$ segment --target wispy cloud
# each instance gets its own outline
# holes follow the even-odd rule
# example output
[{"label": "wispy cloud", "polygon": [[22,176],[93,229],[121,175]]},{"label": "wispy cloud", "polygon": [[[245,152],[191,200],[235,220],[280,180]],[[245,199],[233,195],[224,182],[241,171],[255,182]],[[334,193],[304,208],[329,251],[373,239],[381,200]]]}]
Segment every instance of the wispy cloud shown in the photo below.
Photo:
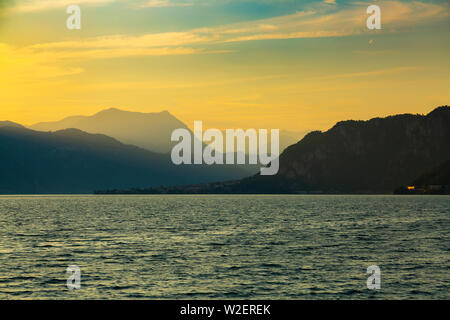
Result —
[{"label": "wispy cloud", "polygon": [[[339,37],[361,34],[368,32],[365,26],[366,15],[365,10],[367,3],[358,2],[337,10],[320,6],[304,11],[277,17],[253,21],[231,24],[208,28],[201,28],[180,32],[170,32],[146,34],[138,36],[124,35],[114,35],[67,41],[41,43],[28,46],[21,49],[24,54],[48,57],[52,59],[84,59],[113,58],[137,56],[180,55],[203,53],[216,53],[221,51],[210,50],[204,49],[210,44],[262,40],[304,38]],[[391,1],[380,1],[383,12],[383,32],[396,32],[405,28],[409,29],[413,25],[448,18],[449,14],[448,6],[416,1],[409,2]],[[40,2],[43,7],[67,2],[72,0],[48,0]],[[85,3],[106,3],[114,0],[79,0]],[[153,4],[166,2],[166,0],[152,0]]]},{"label": "wispy cloud", "polygon": [[[366,28],[367,15],[365,11],[368,3],[357,2],[343,8],[336,9],[335,6],[318,6],[310,10],[273,18],[207,29],[205,31],[223,39],[224,42],[276,39],[307,38],[338,37],[362,34],[369,32]],[[427,22],[435,22],[449,17],[449,6],[415,1],[408,2],[392,1],[380,1],[382,13],[383,32],[389,32],[400,31],[405,28],[409,28]]]},{"label": "wispy cloud", "polygon": [[125,2],[129,3],[131,8],[150,8],[173,7],[184,7],[193,6],[195,2],[183,0],[141,0],[137,1],[129,0],[122,1],[114,0],[43,0],[24,0],[21,1],[11,8],[10,12],[23,13],[27,13],[34,12],[64,8],[74,4],[86,6],[103,6],[115,2]]},{"label": "wispy cloud", "polygon": [[402,73],[420,70],[423,68],[412,66],[407,66],[405,67],[397,67],[375,70],[362,72],[358,72],[339,74],[330,75],[314,78],[320,80],[334,79],[355,78],[366,77],[377,76],[397,74]]},{"label": "wispy cloud", "polygon": [[69,7],[67,6],[75,4],[82,5],[89,5],[98,6],[107,4],[117,1],[115,0],[75,0],[77,1],[71,0],[29,0],[27,1],[22,1],[11,9],[12,12],[32,12],[41,11],[60,8]]},{"label": "wispy cloud", "polygon": [[211,36],[202,35],[195,32],[168,32],[164,33],[148,34],[138,36],[116,35],[111,36],[97,37],[86,39],[80,39],[76,41],[70,41],[52,42],[32,45],[28,48],[32,49],[94,49],[103,48],[107,49],[118,48],[149,48],[171,46],[189,45],[208,42],[211,40]]},{"label": "wispy cloud", "polygon": [[[187,31],[146,34],[140,36],[118,35],[91,38],[77,41],[67,41],[38,44],[31,46],[32,49],[108,49],[131,48],[142,49],[180,46],[257,40],[303,38],[337,37],[354,35],[368,32],[365,26],[365,21],[367,17],[364,4],[358,2],[347,8],[336,11],[310,10],[283,16],[247,22],[230,24],[211,28],[200,28]],[[383,32],[397,31],[404,27],[409,28],[416,24],[443,19],[449,16],[448,6],[415,1],[409,2],[385,1],[381,3],[383,7]],[[109,0],[88,0],[92,1],[111,1]]]},{"label": "wispy cloud", "polygon": [[171,0],[148,0],[148,1],[138,4],[138,7],[143,8],[148,8],[169,7],[185,7],[192,6],[195,4],[191,2],[178,2]]},{"label": "wispy cloud", "polygon": [[6,81],[8,85],[15,82],[29,82],[38,81],[44,79],[54,78],[82,73],[84,70],[78,67],[70,67],[63,64],[55,64],[55,62],[50,56],[41,54],[37,55],[26,50],[16,48],[12,46],[2,43],[0,43],[0,82]]}]

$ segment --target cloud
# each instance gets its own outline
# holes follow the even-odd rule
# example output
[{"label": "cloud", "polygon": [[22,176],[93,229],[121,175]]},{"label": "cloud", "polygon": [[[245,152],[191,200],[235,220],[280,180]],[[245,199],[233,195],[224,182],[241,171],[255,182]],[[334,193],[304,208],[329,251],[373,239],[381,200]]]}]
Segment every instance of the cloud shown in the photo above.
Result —
[{"label": "cloud", "polygon": [[[200,28],[179,32],[169,32],[145,34],[137,36],[125,35],[114,35],[67,41],[52,42],[36,44],[24,48],[29,54],[46,55],[56,59],[82,58],[80,59],[111,58],[138,56],[174,55],[205,53],[216,53],[222,51],[207,51],[204,46],[213,44],[261,40],[342,37],[374,32],[366,29],[366,3],[357,2],[343,8],[336,9],[327,5],[312,7],[308,10],[278,17],[231,24],[208,28]],[[448,6],[416,1],[409,2],[391,1],[379,2],[382,7],[382,16],[383,32],[397,32],[404,29],[409,30],[415,24],[438,21],[449,17]],[[85,2],[106,1],[112,0],[80,0]],[[166,0],[153,0],[159,3]]]},{"label": "cloud", "polygon": [[394,27],[409,26],[414,26],[425,22],[436,21],[448,18],[450,16],[449,5],[417,1],[404,2],[396,1],[385,1],[380,3],[380,5],[382,12],[382,23],[388,26],[391,25]]},{"label": "cloud", "polygon": [[193,3],[185,2],[176,2],[168,0],[150,0],[145,2],[138,5],[138,7],[142,8],[169,7],[186,7],[195,5]]},{"label": "cloud", "polygon": [[139,36],[116,35],[110,36],[96,37],[75,41],[66,41],[37,44],[30,46],[31,49],[85,49],[112,48],[146,48],[172,46],[189,45],[208,42],[211,40],[211,36],[200,35],[200,34],[193,32],[167,32],[163,33],[147,34]]},{"label": "cloud", "polygon": [[19,49],[3,43],[0,43],[0,81],[9,84],[16,82],[28,82],[39,81],[43,79],[55,78],[65,76],[77,74],[84,72],[83,68],[76,67],[72,67],[56,64],[52,57],[45,55],[37,55],[27,50]]},{"label": "cloud", "polygon": [[330,75],[326,76],[318,77],[315,79],[323,80],[332,79],[355,78],[366,77],[377,76],[397,74],[402,73],[420,70],[423,68],[412,66],[406,66],[404,67],[396,67],[384,69],[375,70],[362,72],[358,72],[341,74]]},{"label": "cloud", "polygon": [[[366,13],[367,3],[358,2],[338,9],[334,6],[321,6],[313,7],[309,10],[283,16],[256,21],[246,22],[203,30],[206,33],[210,33],[226,42],[277,39],[336,37],[356,35],[372,32],[366,28]],[[449,17],[449,11],[448,6],[431,3],[427,3],[416,1],[407,2],[393,1],[380,1],[382,13],[382,20],[383,32],[396,32],[409,29],[414,26],[424,23],[440,21]],[[262,26],[270,26],[270,28],[262,28]]]},{"label": "cloud", "polygon": [[81,5],[90,5],[99,6],[108,4],[117,1],[115,0],[75,0],[77,1],[71,0],[29,0],[14,6],[10,11],[15,12],[23,13],[41,11],[62,8],[64,8],[74,4]]},{"label": "cloud", "polygon": [[[10,12],[22,13],[26,13],[50,10],[67,7],[74,4],[82,6],[104,6],[116,2],[120,2],[117,0],[46,0],[24,0],[17,4],[16,6],[12,7]],[[133,5],[129,6],[132,8],[149,8],[172,7],[186,7],[195,5],[193,2],[168,0],[147,0],[143,1],[139,1]],[[128,0],[126,2],[135,2],[137,1]]]},{"label": "cloud", "polygon": [[192,54],[220,53],[226,51],[214,50],[206,50],[202,48],[194,48],[185,46],[209,42],[213,38],[203,36],[190,32],[167,32],[169,33],[148,34],[140,36],[132,36],[118,35],[101,37],[97,37],[75,41],[67,41],[43,43],[31,45],[22,49],[24,51],[38,55],[48,55],[55,59],[102,59],[141,56],[187,55]]},{"label": "cloud", "polygon": [[[48,49],[37,49],[31,46],[20,48],[9,47],[10,56],[15,56],[20,57],[14,61],[36,62],[35,65],[51,65],[60,63],[63,60],[78,60],[83,59],[87,60],[98,59],[108,59],[129,57],[150,56],[188,55],[197,54],[213,54],[227,52],[223,50],[206,50],[202,48],[178,47],[161,47],[155,48],[147,47],[128,47],[120,45],[108,48],[104,47],[92,48],[86,48],[70,50]],[[5,43],[0,45],[7,46]],[[6,61],[4,57],[2,61]]]},{"label": "cloud", "polygon": [[336,4],[336,0],[324,0],[324,3],[329,4],[335,5]]},{"label": "cloud", "polygon": [[202,53],[206,53],[205,49],[199,49],[180,47],[172,48],[164,47],[162,48],[125,48],[103,49],[86,50],[66,51],[58,51],[52,52],[52,57],[55,59],[106,59],[130,57],[147,56],[157,56],[180,55],[188,55]]}]

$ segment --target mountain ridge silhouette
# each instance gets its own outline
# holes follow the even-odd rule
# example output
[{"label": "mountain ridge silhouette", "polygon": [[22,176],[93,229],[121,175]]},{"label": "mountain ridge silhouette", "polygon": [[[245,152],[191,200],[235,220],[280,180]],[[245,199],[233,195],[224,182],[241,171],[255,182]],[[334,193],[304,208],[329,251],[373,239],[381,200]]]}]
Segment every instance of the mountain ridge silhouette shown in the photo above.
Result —
[{"label": "mountain ridge silhouette", "polygon": [[[41,131],[48,131],[52,132],[63,129],[76,128],[89,133],[108,135],[126,144],[132,144],[155,152],[164,153],[169,153],[178,142],[171,142],[171,134],[176,129],[186,129],[192,132],[187,125],[173,115],[167,110],[157,112],[147,113],[122,110],[117,108],[108,108],[89,116],[70,116],[58,121],[40,122],[29,126],[30,129]],[[280,151],[298,140],[298,138],[303,137],[308,131],[291,132],[284,130],[280,130]],[[222,130],[223,134],[226,130]]]},{"label": "mountain ridge silhouette", "polygon": [[148,113],[127,111],[116,108],[109,108],[88,116],[73,116],[67,117],[59,121],[47,122],[42,122],[29,126],[30,129],[41,131],[50,131],[52,132],[64,129],[75,128],[89,133],[98,134],[104,134],[112,137],[126,144],[131,144],[154,152],[165,153],[169,153],[174,144],[170,139],[171,134],[175,129],[182,128],[187,128],[187,126],[167,111]]},{"label": "mountain ridge silhouette", "polygon": [[54,132],[43,132],[17,127],[8,126],[0,128],[0,194],[59,194],[92,193],[92,190],[118,187],[123,188],[138,186],[155,186],[171,184],[186,184],[229,179],[229,177],[244,177],[249,173],[237,167],[221,166],[176,166],[172,164],[169,155],[157,153],[131,145],[124,144],[115,139],[102,134],[90,134],[77,129],[66,129]]},{"label": "mountain ridge silhouette", "polygon": [[[435,109],[426,115],[401,114],[382,118],[374,118],[366,121],[352,120],[340,121],[327,131],[313,131],[298,142],[288,147],[280,156],[280,169],[277,175],[271,176],[256,175],[236,181],[219,182],[197,185],[139,189],[138,193],[259,193],[267,194],[276,193],[332,193],[391,194],[395,188],[408,184],[431,168],[437,166],[450,158],[450,106],[443,106]],[[122,190],[126,193],[130,190]]]}]

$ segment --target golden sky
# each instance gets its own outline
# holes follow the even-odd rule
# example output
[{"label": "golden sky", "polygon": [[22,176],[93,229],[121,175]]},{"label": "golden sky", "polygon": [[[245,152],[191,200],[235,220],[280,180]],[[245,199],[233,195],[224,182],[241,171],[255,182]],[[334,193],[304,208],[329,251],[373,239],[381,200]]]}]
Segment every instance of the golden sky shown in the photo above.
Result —
[{"label": "golden sky", "polygon": [[[76,0],[82,11],[82,30],[67,30],[66,25],[66,7],[74,2],[70,0],[10,0],[0,4],[0,120],[9,120],[28,125],[38,122],[58,120],[71,115],[87,115],[112,107],[133,111],[152,112],[167,110],[191,127],[194,120],[202,120],[205,127],[230,128],[278,128],[293,131],[328,128],[338,121],[348,119],[365,119],[399,113],[426,113],[439,105],[450,104],[450,28],[449,1],[367,1],[229,0]],[[367,6],[375,3],[381,7],[382,30],[366,29]]]}]

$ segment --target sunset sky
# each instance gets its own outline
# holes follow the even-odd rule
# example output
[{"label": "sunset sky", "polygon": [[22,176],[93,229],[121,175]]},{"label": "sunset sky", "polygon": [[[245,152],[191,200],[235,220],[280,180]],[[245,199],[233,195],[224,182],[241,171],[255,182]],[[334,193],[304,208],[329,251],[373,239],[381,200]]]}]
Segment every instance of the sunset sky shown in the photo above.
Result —
[{"label": "sunset sky", "polygon": [[[327,129],[337,121],[347,119],[365,119],[399,113],[426,113],[439,105],[450,104],[450,12],[448,0],[434,1],[368,1],[232,0],[1,0],[0,5],[0,120],[9,120],[28,125],[42,121],[53,121],[72,115],[89,115],[106,108],[114,107],[131,111],[152,112],[167,110],[191,127],[194,120],[202,120],[205,127],[230,128],[278,128],[293,131],[312,129]],[[67,5],[79,4],[82,11],[82,30],[66,29]],[[367,7],[372,4],[381,6],[382,30],[366,29]]]}]

